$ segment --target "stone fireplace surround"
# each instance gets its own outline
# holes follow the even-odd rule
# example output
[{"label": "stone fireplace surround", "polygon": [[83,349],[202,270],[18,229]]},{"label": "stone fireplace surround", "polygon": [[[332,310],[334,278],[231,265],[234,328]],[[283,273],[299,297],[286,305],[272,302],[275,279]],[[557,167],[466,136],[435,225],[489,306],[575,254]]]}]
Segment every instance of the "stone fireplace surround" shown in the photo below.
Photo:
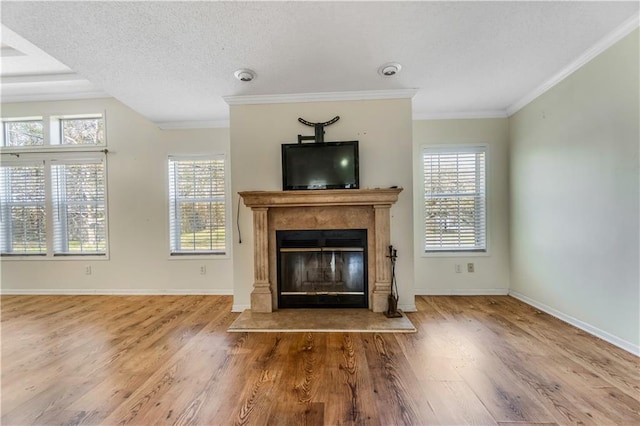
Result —
[{"label": "stone fireplace surround", "polygon": [[344,229],[367,229],[368,239],[368,307],[375,312],[386,312],[391,286],[391,272],[390,263],[387,257],[390,240],[390,208],[397,200],[402,188],[381,189],[311,190],[299,191],[248,191],[239,193],[247,207],[253,210],[254,260],[254,282],[251,297],[251,312],[271,312],[277,309],[277,297],[276,230]]}]

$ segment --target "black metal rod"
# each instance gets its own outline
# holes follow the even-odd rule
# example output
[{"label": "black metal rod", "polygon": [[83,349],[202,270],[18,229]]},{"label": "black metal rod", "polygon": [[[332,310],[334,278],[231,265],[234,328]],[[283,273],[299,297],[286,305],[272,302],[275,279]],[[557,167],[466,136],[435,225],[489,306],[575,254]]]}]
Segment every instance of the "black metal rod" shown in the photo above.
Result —
[{"label": "black metal rod", "polygon": [[0,155],[10,155],[18,157],[22,155],[29,154],[27,155],[36,154],[62,154],[85,153],[104,153],[105,155],[109,153],[108,149],[92,150],[91,149],[79,150],[49,149],[43,150],[40,149],[36,150],[27,150],[19,152],[14,151],[12,152],[0,152]]}]

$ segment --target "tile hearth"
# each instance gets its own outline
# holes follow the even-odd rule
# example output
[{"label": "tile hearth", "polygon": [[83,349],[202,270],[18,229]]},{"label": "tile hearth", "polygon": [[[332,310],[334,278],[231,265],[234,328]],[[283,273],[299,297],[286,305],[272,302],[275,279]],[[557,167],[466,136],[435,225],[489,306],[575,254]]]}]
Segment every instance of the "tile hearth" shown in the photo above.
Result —
[{"label": "tile hearth", "polygon": [[416,333],[416,328],[406,315],[399,318],[388,318],[380,313],[375,313],[367,309],[284,309],[269,313],[261,313],[245,310],[229,327],[228,332],[345,332],[398,333]]}]

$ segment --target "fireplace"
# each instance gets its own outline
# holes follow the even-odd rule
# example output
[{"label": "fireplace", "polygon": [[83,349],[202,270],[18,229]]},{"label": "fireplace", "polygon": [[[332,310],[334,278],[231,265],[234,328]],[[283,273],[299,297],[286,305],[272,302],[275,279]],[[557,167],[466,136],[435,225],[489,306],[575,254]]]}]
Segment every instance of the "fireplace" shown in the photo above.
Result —
[{"label": "fireplace", "polygon": [[[252,209],[253,216],[254,280],[251,295],[251,310],[255,312],[271,312],[282,307],[282,292],[306,294],[284,294],[291,297],[283,302],[291,307],[298,303],[295,296],[310,296],[302,299],[308,301],[313,297],[320,304],[329,307],[339,296],[341,300],[358,299],[359,307],[365,307],[376,312],[384,312],[388,305],[388,296],[391,290],[391,268],[387,256],[390,243],[390,211],[403,188],[281,191],[248,191],[239,193],[246,205]],[[318,231],[320,236],[312,238],[304,236],[294,237],[293,247],[284,247],[285,266],[283,271],[281,254],[277,236],[283,231]],[[356,265],[360,258],[361,253],[364,288],[351,291],[353,283],[341,284],[351,278],[348,265]],[[343,234],[347,231],[364,231],[364,238],[359,243],[334,241],[333,235]],[[278,282],[280,273],[293,276],[297,274],[301,277],[296,285],[289,285],[279,290]],[[324,246],[305,247],[302,242],[307,239],[324,240]],[[300,267],[298,263],[305,260],[311,262],[312,266]],[[317,268],[310,271],[308,279],[303,277],[307,268]],[[336,270],[336,278],[331,274]]]},{"label": "fireplace", "polygon": [[278,307],[283,308],[368,308],[367,269],[367,229],[345,229],[343,230],[284,230],[276,231],[277,262],[277,287]]}]

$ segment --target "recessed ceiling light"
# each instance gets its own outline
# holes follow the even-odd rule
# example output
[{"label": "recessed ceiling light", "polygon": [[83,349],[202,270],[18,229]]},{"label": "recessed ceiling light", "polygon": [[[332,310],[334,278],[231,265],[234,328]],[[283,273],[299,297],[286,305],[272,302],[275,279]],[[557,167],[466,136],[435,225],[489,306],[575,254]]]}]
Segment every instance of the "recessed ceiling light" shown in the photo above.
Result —
[{"label": "recessed ceiling light", "polygon": [[255,79],[257,77],[256,76],[255,72],[249,69],[240,69],[234,72],[234,74],[235,78],[243,82],[249,82]]},{"label": "recessed ceiling light", "polygon": [[378,72],[378,73],[384,77],[390,77],[394,76],[399,73],[402,68],[402,66],[398,63],[386,63],[379,67]]}]

